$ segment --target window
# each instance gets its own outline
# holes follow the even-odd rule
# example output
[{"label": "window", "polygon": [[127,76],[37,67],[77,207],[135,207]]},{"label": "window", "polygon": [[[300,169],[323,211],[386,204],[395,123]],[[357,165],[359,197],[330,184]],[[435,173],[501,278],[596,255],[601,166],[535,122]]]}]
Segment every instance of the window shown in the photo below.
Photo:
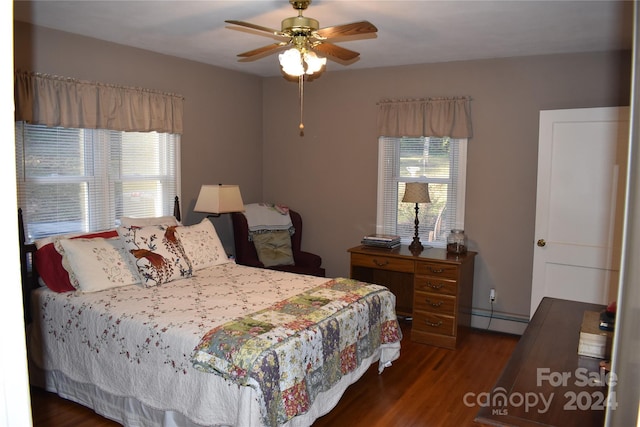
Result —
[{"label": "window", "polygon": [[22,207],[27,238],[33,240],[53,234],[96,231],[115,227],[118,218],[125,216],[137,216],[141,217],[170,215],[178,187],[179,135],[153,132],[127,132],[107,130],[75,129],[26,124],[19,121],[16,125],[16,157],[18,192],[18,204]]},{"label": "window", "polygon": [[377,233],[401,235],[403,243],[409,244],[415,233],[415,204],[401,202],[406,182],[428,182],[431,204],[419,204],[419,235],[422,243],[435,247],[445,247],[447,233],[454,228],[464,229],[464,210],[466,167],[466,153],[467,139],[461,139],[426,137],[410,138],[380,137],[379,142],[378,195]]}]

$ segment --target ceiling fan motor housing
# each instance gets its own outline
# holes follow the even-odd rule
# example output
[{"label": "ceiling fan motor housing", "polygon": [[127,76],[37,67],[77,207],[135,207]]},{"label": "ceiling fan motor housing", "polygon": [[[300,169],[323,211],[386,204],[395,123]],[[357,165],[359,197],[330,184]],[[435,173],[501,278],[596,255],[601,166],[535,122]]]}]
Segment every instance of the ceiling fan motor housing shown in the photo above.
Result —
[{"label": "ceiling fan motor housing", "polygon": [[319,22],[315,19],[302,16],[297,16],[284,19],[281,24],[282,32],[289,33],[289,32],[294,35],[301,33],[309,34],[313,31],[317,31],[319,28]]}]

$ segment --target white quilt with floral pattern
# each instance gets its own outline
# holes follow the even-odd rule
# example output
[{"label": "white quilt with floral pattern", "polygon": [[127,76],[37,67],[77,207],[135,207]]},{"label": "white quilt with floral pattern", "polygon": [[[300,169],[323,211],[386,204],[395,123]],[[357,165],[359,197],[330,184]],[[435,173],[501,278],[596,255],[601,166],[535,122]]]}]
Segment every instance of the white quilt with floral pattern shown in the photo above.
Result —
[{"label": "white quilt with floral pattern", "polygon": [[79,383],[90,383],[109,393],[120,396],[133,396],[149,407],[180,412],[197,424],[235,425],[247,408],[245,388],[214,374],[202,372],[194,368],[190,359],[196,346],[208,331],[232,320],[264,309],[278,302],[325,283],[329,279],[243,266],[231,262],[198,271],[196,276],[149,288],[133,285],[92,293],[56,293],[42,287],[33,293],[34,320],[30,336],[30,357],[35,364],[47,371],[58,371]]}]

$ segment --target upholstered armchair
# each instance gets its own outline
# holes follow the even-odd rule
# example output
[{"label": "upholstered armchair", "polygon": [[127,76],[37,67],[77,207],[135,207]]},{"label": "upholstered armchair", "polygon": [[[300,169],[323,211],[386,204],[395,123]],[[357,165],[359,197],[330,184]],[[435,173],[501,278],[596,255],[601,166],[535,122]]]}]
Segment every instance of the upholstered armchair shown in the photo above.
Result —
[{"label": "upholstered armchair", "polygon": [[325,275],[325,269],[321,267],[322,260],[320,256],[307,252],[301,250],[302,222],[300,214],[292,210],[289,210],[290,217],[295,231],[290,237],[291,243],[291,249],[293,256],[293,264],[287,265],[271,265],[267,267],[260,261],[256,247],[253,241],[249,240],[249,228],[247,220],[244,214],[240,212],[235,212],[231,214],[233,224],[236,258],[238,264],[262,268],[268,268],[277,270],[324,277]]}]

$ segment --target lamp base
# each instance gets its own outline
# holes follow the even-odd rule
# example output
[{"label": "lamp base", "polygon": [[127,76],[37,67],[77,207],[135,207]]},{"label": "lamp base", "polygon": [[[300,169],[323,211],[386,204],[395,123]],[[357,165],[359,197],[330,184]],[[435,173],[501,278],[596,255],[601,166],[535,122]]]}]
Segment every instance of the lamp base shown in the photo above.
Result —
[{"label": "lamp base", "polygon": [[409,250],[412,252],[421,252],[424,248],[424,247],[421,243],[418,237],[416,237],[418,236],[414,237],[412,242],[409,246]]}]

